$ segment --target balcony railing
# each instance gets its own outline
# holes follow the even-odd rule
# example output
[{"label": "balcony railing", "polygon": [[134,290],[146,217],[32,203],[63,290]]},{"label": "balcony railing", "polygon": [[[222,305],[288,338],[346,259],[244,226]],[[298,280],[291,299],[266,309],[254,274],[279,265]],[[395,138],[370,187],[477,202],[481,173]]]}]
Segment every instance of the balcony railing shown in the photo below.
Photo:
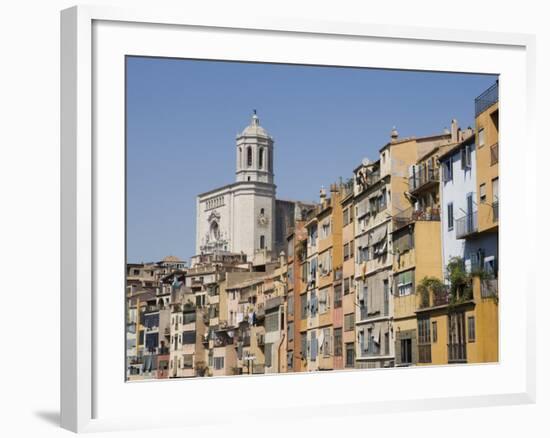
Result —
[{"label": "balcony railing", "polygon": [[410,207],[410,208],[398,213],[393,217],[393,221],[395,229],[398,229],[413,222],[420,221],[440,221],[440,212],[439,208],[435,207],[429,207],[421,209],[415,209],[414,207]]},{"label": "balcony railing", "polygon": [[466,362],[466,343],[458,344],[448,344],[448,359],[449,363],[458,362]]},{"label": "balcony railing", "polygon": [[430,184],[439,182],[439,169],[435,168],[424,168],[420,167],[419,171],[416,175],[409,177],[409,190],[411,193],[416,191]]},{"label": "balcony railing", "polygon": [[456,220],[456,238],[464,238],[478,231],[477,211],[475,211],[462,217]]},{"label": "balcony railing", "polygon": [[498,222],[499,218],[499,206],[498,202],[494,202],[492,205],[493,221],[494,223]]},{"label": "balcony railing", "polygon": [[494,144],[490,147],[491,166],[492,166],[498,163],[499,159],[499,146],[498,142]]},{"label": "balcony railing", "polygon": [[475,99],[475,117],[476,117],[499,100],[499,90],[498,81],[490,87]]},{"label": "balcony railing", "polygon": [[432,292],[430,293],[422,294],[420,300],[419,305],[419,309],[432,307],[445,305],[449,304],[450,300],[450,295],[448,291],[444,291],[437,293]]}]

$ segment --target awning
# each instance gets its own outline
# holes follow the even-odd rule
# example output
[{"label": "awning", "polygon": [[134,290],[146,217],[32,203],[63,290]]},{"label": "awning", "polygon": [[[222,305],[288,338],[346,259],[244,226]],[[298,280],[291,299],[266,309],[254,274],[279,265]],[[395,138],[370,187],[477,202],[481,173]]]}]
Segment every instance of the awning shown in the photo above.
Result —
[{"label": "awning", "polygon": [[374,341],[375,342],[379,344],[380,344],[380,325],[375,325],[374,329],[373,327],[373,332],[372,337]]},{"label": "awning", "polygon": [[385,223],[384,225],[374,230],[371,235],[370,244],[371,246],[376,244],[380,242],[386,238],[387,232],[387,226]]},{"label": "awning", "polygon": [[382,196],[382,194],[381,190],[377,190],[377,191],[369,195],[368,198],[370,200]]}]

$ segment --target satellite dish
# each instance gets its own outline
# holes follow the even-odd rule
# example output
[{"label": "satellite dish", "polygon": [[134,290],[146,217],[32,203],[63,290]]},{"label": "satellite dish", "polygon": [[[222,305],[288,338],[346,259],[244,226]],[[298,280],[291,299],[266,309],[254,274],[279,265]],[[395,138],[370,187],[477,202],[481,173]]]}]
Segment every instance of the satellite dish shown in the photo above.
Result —
[{"label": "satellite dish", "polygon": [[364,166],[368,166],[371,163],[369,159],[368,158],[364,158],[362,161],[362,165]]}]

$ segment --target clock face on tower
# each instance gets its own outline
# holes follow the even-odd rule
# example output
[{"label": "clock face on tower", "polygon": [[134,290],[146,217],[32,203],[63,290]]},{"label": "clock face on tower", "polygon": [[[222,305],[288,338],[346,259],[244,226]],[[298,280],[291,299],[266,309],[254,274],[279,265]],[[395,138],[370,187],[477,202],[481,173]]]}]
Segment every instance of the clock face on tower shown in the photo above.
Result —
[{"label": "clock face on tower", "polygon": [[263,213],[259,213],[261,214],[258,217],[258,224],[262,226],[266,226],[268,224],[268,220],[267,216]]}]

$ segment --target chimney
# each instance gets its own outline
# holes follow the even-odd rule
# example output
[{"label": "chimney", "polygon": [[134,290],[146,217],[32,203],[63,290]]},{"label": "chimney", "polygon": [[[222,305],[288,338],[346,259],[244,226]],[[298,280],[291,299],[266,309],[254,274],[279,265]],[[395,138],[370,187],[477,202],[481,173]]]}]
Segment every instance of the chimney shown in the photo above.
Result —
[{"label": "chimney", "polygon": [[398,130],[397,132],[395,125],[392,129],[390,137],[391,137],[391,142],[393,143],[397,141],[398,137]]},{"label": "chimney", "polygon": [[326,199],[326,191],[324,187],[322,186],[320,190],[320,203],[323,204]]},{"label": "chimney", "polygon": [[458,123],[456,119],[452,119],[451,124],[451,141],[452,143],[456,143],[459,141],[458,138],[458,133],[459,129],[458,127]]}]

